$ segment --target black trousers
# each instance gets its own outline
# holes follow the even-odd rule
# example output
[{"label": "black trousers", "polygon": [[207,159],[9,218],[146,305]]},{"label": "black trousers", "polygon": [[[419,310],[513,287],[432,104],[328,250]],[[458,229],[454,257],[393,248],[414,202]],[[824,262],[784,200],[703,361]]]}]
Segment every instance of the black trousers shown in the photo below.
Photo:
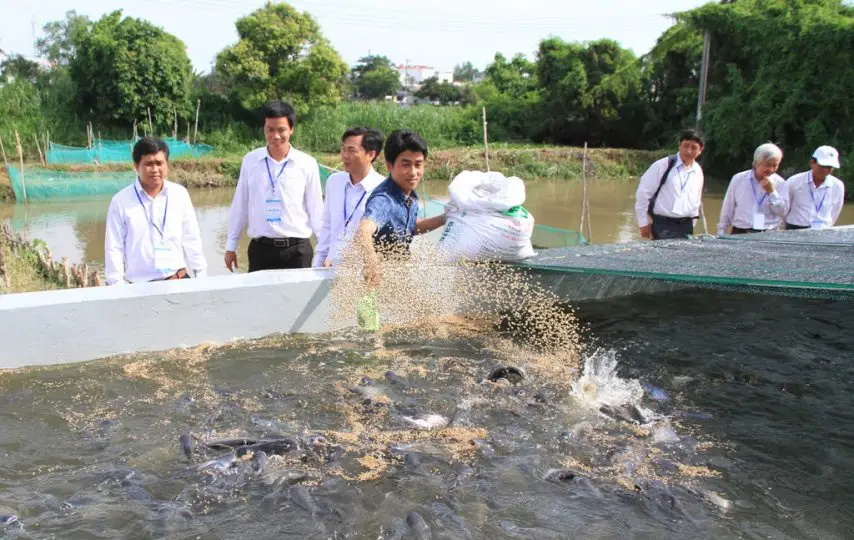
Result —
[{"label": "black trousers", "polygon": [[248,248],[249,272],[276,269],[287,269],[310,268],[313,256],[313,249],[309,240],[304,238],[271,239],[265,238],[257,238],[251,240]]},{"label": "black trousers", "polygon": [[808,229],[811,227],[807,226],[803,226],[795,225],[788,223],[785,223],[785,230],[797,230]]},{"label": "black trousers", "polygon": [[741,228],[733,226],[732,225],[732,229],[731,234],[735,235],[739,234],[760,233],[765,231],[749,228]]},{"label": "black trousers", "polygon": [[652,215],[652,224],[651,229],[653,240],[670,239],[679,239],[693,235],[693,218],[673,218],[656,215]]}]

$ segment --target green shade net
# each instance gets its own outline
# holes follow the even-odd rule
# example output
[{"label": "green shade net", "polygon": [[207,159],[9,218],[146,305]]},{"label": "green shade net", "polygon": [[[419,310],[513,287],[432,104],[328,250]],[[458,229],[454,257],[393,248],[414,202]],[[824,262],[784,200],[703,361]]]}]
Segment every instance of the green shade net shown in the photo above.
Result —
[{"label": "green shade net", "polygon": [[[24,188],[26,188],[27,202],[34,202],[68,198],[110,196],[136,181],[136,174],[133,170],[123,171],[62,171],[36,167],[25,167],[23,178],[19,167],[10,166],[8,170],[12,186],[17,202],[24,202]],[[323,188],[327,179],[335,170],[319,164],[319,173]]]},{"label": "green shade net", "polygon": [[[51,142],[46,154],[47,164],[56,164],[132,163],[132,150],[135,140],[100,140],[91,148],[78,147],[62,145]],[[215,147],[203,144],[190,144],[184,141],[173,138],[165,138],[164,140],[169,148],[169,159],[182,158],[197,158],[212,153]]]}]

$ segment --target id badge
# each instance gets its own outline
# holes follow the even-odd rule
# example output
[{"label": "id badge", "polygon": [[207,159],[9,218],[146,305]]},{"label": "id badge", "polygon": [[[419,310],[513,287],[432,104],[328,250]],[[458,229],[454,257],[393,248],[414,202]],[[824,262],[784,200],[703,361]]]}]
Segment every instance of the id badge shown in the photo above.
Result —
[{"label": "id badge", "polygon": [[265,205],[266,221],[272,223],[282,221],[282,200],[277,198],[269,198],[265,200]]},{"label": "id badge", "polygon": [[678,196],[674,202],[673,206],[671,210],[675,216],[684,216],[689,214],[689,201],[687,195],[683,194]]},{"label": "id badge", "polygon": [[155,244],[154,249],[154,270],[157,272],[170,272],[174,270],[173,266],[174,258],[174,251],[168,244],[162,243]]},{"label": "id badge", "polygon": [[753,214],[752,228],[755,230],[765,230],[765,214],[758,212]]}]

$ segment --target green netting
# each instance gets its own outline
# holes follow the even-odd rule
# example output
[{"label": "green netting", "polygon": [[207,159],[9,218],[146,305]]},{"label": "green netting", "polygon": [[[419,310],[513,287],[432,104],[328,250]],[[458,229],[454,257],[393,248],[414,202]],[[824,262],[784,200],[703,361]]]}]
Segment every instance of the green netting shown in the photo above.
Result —
[{"label": "green netting", "polygon": [[[91,148],[86,148],[62,145],[51,142],[46,154],[47,164],[128,163],[132,161],[132,150],[135,140],[118,141],[112,140],[100,140]],[[171,138],[164,139],[169,149],[171,159],[186,157],[197,158],[210,153],[215,149],[211,146],[202,144],[193,145],[184,141]]]},{"label": "green netting", "polygon": [[[18,167],[10,166],[8,169],[14,194],[18,202],[24,202],[24,186],[28,202],[33,202],[69,198],[111,196],[135,181],[137,175],[133,170],[123,171],[61,171],[35,167],[27,167],[24,172],[25,187]],[[319,173],[323,187],[327,179],[335,170],[319,164]]]},{"label": "green netting", "polygon": [[711,237],[680,240],[666,240],[590,246],[576,250],[559,249],[543,251],[521,265],[540,271],[554,274],[562,279],[575,275],[584,279],[571,285],[577,288],[590,280],[589,287],[600,291],[612,286],[608,281],[615,277],[681,283],[715,288],[750,289],[765,293],[775,289],[787,294],[812,294],[816,291],[854,294],[854,225],[825,230],[779,231],[739,236]]},{"label": "green netting", "polygon": [[81,172],[59,171],[40,168],[25,168],[23,181],[19,167],[9,166],[9,173],[13,190],[17,201],[24,202],[24,189],[26,189],[27,202],[33,202],[73,197],[85,197],[108,196],[113,195],[136,180],[136,173],[131,170],[127,171]]}]

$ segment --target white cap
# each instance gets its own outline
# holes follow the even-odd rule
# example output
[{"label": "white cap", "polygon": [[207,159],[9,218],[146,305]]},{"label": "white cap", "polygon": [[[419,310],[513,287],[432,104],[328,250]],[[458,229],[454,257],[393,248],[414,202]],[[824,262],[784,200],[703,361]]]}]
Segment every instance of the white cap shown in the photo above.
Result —
[{"label": "white cap", "polygon": [[813,157],[820,166],[827,167],[838,168],[840,167],[838,150],[830,146],[821,146],[815,150]]}]

